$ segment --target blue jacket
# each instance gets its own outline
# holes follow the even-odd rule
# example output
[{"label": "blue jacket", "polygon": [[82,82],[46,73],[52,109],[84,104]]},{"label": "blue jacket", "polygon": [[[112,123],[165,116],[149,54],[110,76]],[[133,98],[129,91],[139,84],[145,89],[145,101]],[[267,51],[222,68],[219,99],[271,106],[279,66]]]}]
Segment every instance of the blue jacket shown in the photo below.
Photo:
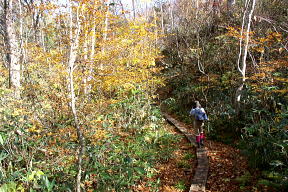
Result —
[{"label": "blue jacket", "polygon": [[200,121],[207,120],[208,120],[208,117],[204,109],[205,108],[194,108],[194,109],[192,108],[190,112],[190,115],[193,115],[195,119]]}]

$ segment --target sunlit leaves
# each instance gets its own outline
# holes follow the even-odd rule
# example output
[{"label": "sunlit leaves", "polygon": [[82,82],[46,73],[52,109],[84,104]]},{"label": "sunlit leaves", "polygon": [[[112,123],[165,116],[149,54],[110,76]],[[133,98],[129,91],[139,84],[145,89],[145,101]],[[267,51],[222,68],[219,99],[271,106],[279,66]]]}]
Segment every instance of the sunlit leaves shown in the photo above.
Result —
[{"label": "sunlit leaves", "polygon": [[[159,85],[163,84],[163,79],[155,75],[162,69],[156,67],[155,60],[159,54],[156,44],[156,27],[152,24],[143,19],[132,21],[113,11],[113,7],[100,0],[74,0],[71,8],[62,3],[53,4],[46,1],[34,5],[32,12],[28,14],[29,17],[39,11],[41,15],[38,26],[30,30],[23,46],[25,54],[21,71],[22,75],[22,81],[21,100],[10,100],[11,91],[7,89],[9,72],[2,64],[0,70],[0,126],[5,129],[5,134],[1,135],[0,143],[8,149],[12,145],[17,152],[21,153],[18,167],[30,176],[29,183],[38,183],[37,170],[46,170],[48,174],[42,185],[54,185],[49,181],[48,176],[57,178],[55,182],[59,182],[65,187],[69,188],[76,174],[75,169],[76,158],[75,153],[78,141],[70,108],[71,98],[69,98],[68,73],[69,69],[67,65],[71,44],[69,18],[68,11],[72,11],[72,23],[76,22],[76,14],[78,10],[80,26],[79,42],[73,75],[80,127],[84,134],[87,149],[95,149],[110,139],[113,134],[117,134],[128,137],[130,132],[123,132],[131,129],[135,133],[141,132],[142,128],[155,129],[159,126],[156,122],[150,125],[146,116],[151,112],[150,99],[152,94]],[[142,90],[144,94],[133,100],[134,109],[127,103],[124,108],[114,109],[108,106],[121,102],[131,96],[136,95]],[[88,164],[91,157],[85,154],[84,161]],[[8,163],[18,157],[9,154],[9,159]],[[72,28],[72,35],[76,34],[76,28]],[[131,115],[128,110],[135,113]],[[146,110],[138,108],[144,108],[143,103]],[[153,120],[157,120],[156,115]],[[19,185],[23,182],[19,180]]]},{"label": "sunlit leaves", "polygon": [[[250,38],[251,36],[249,43],[250,43],[250,47],[255,51],[259,53],[263,53],[265,52],[265,48],[269,48],[278,44],[279,44],[278,47],[280,46],[280,48],[274,50],[279,52],[283,51],[283,49],[279,43],[283,42],[283,37],[282,33],[276,32],[267,32],[266,36],[262,37],[257,37],[255,32],[253,31],[249,33]],[[244,39],[245,35],[245,33],[244,32],[241,37],[241,33],[241,28],[238,28],[229,26],[227,29],[228,31],[226,35],[238,39]]]}]

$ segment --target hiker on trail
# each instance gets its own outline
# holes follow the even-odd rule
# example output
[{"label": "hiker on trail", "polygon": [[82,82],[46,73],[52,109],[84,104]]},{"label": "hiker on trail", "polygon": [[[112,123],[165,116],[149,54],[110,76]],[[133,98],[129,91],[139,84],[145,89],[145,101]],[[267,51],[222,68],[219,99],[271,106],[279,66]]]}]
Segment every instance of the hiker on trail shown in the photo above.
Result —
[{"label": "hiker on trail", "polygon": [[205,108],[202,108],[199,102],[200,101],[195,101],[195,103],[193,107],[190,112],[190,116],[191,114],[193,117],[193,127],[195,131],[196,137],[196,142],[198,147],[203,146],[204,146],[204,131],[203,129],[204,125],[204,121],[209,119],[208,118],[207,115],[204,109]]}]

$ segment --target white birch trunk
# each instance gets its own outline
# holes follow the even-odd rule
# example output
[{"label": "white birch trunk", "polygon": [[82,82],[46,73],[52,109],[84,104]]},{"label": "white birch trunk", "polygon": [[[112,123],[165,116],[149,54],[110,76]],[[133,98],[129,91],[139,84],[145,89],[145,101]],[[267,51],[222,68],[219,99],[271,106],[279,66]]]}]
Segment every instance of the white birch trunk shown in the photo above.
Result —
[{"label": "white birch trunk", "polygon": [[71,109],[74,119],[76,129],[77,133],[78,143],[79,141],[78,160],[77,164],[78,168],[78,171],[76,179],[76,190],[77,192],[81,192],[81,184],[82,164],[82,157],[84,153],[84,140],[82,131],[79,124],[76,106],[76,99],[74,87],[74,83],[73,74],[75,66],[74,66],[77,56],[77,52],[79,44],[79,39],[81,27],[81,23],[79,19],[79,7],[77,8],[76,21],[76,31],[73,37],[73,21],[72,8],[72,4],[70,0],[70,40],[71,42],[69,56],[68,65],[69,77],[70,96],[71,102]]},{"label": "white birch trunk", "polygon": [[20,19],[19,17],[20,28],[19,31],[20,35],[19,33],[20,39],[20,56],[22,60],[21,61],[21,66],[20,68],[22,72],[23,69],[23,63],[26,63],[26,52],[24,46],[24,40],[23,25],[23,18],[22,13],[23,15],[22,8],[21,0],[18,0],[19,10]]},{"label": "white birch trunk", "polygon": [[20,98],[20,89],[21,85],[20,81],[21,79],[20,62],[20,58],[18,41],[16,35],[16,30],[14,25],[12,12],[13,6],[13,0],[4,0],[4,18],[4,26],[5,36],[4,38],[7,49],[6,55],[7,55],[9,71],[9,87],[14,89],[14,95],[16,98]]},{"label": "white birch trunk", "polygon": [[132,4],[133,14],[133,18],[135,21],[136,15],[135,4],[135,0],[132,0]]},{"label": "white birch trunk", "polygon": [[[83,58],[85,63],[89,63],[87,62],[88,60],[88,36],[87,32],[85,32],[84,43],[83,48],[84,54]],[[86,96],[87,92],[87,78],[89,77],[85,76],[84,77],[83,81],[84,87],[84,93]],[[86,65],[84,69],[85,71],[86,69]],[[79,90],[80,92],[80,89]]]},{"label": "white birch trunk", "polygon": [[163,35],[165,31],[164,30],[164,17],[163,4],[161,4],[161,30]]},{"label": "white birch trunk", "polygon": [[172,32],[174,29],[174,17],[173,13],[174,7],[174,2],[171,0],[170,1],[170,12],[171,26]]},{"label": "white birch trunk", "polygon": [[[244,86],[246,80],[247,56],[249,47],[250,33],[252,19],[252,15],[253,15],[256,3],[256,0],[252,0],[252,3],[250,11],[248,17],[247,25],[245,33],[245,38],[243,50],[243,55],[242,52],[242,36],[245,26],[244,28],[245,24],[246,10],[244,13],[242,26],[240,44],[240,49],[239,56],[237,64],[238,65],[238,69],[242,76],[242,81],[239,87],[237,88],[235,96],[236,112],[239,113],[240,109],[240,105],[241,97],[243,92]],[[246,0],[246,9],[250,8],[249,7],[249,1]],[[240,67],[240,58],[242,54],[242,64]]]},{"label": "white birch trunk", "polygon": [[90,60],[93,61],[94,60],[95,50],[96,36],[96,27],[95,20],[93,24],[93,25],[91,41],[91,47]]},{"label": "white birch trunk", "polygon": [[39,29],[42,31],[40,31],[41,39],[41,44],[43,48],[44,52],[46,52],[45,38],[45,33],[43,29],[44,28]]},{"label": "white birch trunk", "polygon": [[106,41],[108,34],[109,20],[109,10],[110,0],[108,0],[107,3],[108,5],[107,10],[105,15],[104,30],[103,36],[103,40]]},{"label": "white birch trunk", "polygon": [[[92,78],[93,68],[95,52],[96,34],[96,22],[94,18],[93,17],[91,40],[86,37],[87,38],[84,43],[84,47],[85,51],[87,54],[84,55],[84,59],[87,60],[89,60],[88,65],[88,74],[86,78],[85,76],[84,83],[84,94],[87,95],[89,94],[91,90],[91,86],[89,83],[89,82]],[[88,52],[88,47],[90,47],[90,54],[88,58],[87,50]],[[93,4],[93,9],[96,9],[95,4]]]},{"label": "white birch trunk", "polygon": [[242,78],[243,82],[245,81],[246,77],[246,69],[247,65],[246,62],[247,56],[249,45],[251,24],[252,20],[252,16],[254,12],[256,1],[257,0],[253,0],[252,5],[248,18],[248,22],[246,31],[245,44],[244,49],[244,53],[242,61]]},{"label": "white birch trunk", "polygon": [[[107,10],[105,14],[104,28],[103,31],[103,42],[104,42],[101,49],[102,54],[105,54],[105,42],[107,39],[108,34],[109,22],[109,10],[110,0],[107,1],[108,6],[107,4]],[[103,63],[100,63],[100,67],[99,67],[102,71],[103,69]]]}]

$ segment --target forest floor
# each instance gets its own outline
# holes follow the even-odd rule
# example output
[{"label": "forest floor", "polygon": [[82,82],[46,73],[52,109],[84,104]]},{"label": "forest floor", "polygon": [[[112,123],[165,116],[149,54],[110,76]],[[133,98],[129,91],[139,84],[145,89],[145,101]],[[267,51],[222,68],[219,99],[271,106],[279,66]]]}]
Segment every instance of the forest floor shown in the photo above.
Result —
[{"label": "forest floor", "polygon": [[158,174],[151,178],[143,181],[132,191],[143,192],[150,192],[154,191],[152,187],[147,184],[150,182],[159,180],[160,182],[158,186],[156,187],[158,191],[163,192],[188,192],[190,187],[194,172],[197,163],[196,154],[196,149],[190,143],[174,126],[167,124],[166,129],[172,134],[180,136],[180,141],[172,145],[177,149],[173,153],[170,159],[167,159],[167,161],[159,162],[156,168],[158,170]]},{"label": "forest floor", "polygon": [[[240,150],[228,145],[208,139],[205,144],[209,161],[209,169],[206,187],[207,192],[246,192],[248,191],[259,192],[274,191],[266,187],[257,185],[257,171],[249,169],[247,160],[240,152]],[[188,192],[190,187],[191,183],[197,163],[196,158],[190,159],[191,166],[179,166],[179,160],[183,159],[183,154],[189,151],[194,155],[191,156],[196,157],[196,147],[191,147],[191,145],[187,139],[183,138],[179,144],[178,142],[179,148],[175,153],[172,158],[165,163],[161,163],[158,167],[160,171],[158,176],[161,180],[161,186],[159,191],[168,192],[176,192],[180,191],[184,192]],[[175,134],[182,134],[175,128],[170,130]],[[190,130],[192,130],[192,126],[184,125]]]},{"label": "forest floor", "polygon": [[[239,149],[223,143],[211,140],[210,141],[208,136],[208,140],[205,141],[205,145],[209,162],[209,169],[206,187],[206,192],[275,192],[275,190],[257,184],[257,178],[258,172],[249,168],[248,165],[248,161],[241,153]],[[176,149],[170,158],[163,162],[159,162],[156,168],[158,170],[158,174],[151,178],[142,181],[132,190],[139,192],[150,192],[154,191],[165,192],[189,192],[190,187],[197,165],[196,149],[190,142],[176,127],[167,123],[167,130],[172,134],[182,136],[180,142],[174,144]],[[183,126],[192,131],[192,126],[179,122],[181,126]],[[154,186],[149,185],[149,183],[154,183]],[[160,181],[157,185],[155,181]],[[173,118],[178,119],[174,115]]]},{"label": "forest floor", "polygon": [[[173,158],[168,161],[164,164],[159,164],[158,166],[161,170],[158,176],[161,181],[161,185],[159,190],[165,192],[187,191],[188,192],[191,184],[197,163],[196,152],[196,148],[192,146],[190,142],[183,136],[180,142],[176,144],[180,147],[173,153]],[[177,129],[173,127],[170,131],[175,134],[182,135]]]},{"label": "forest floor", "polygon": [[[247,191],[246,187],[241,185],[236,179],[244,175],[248,172],[248,165],[247,161],[240,153],[240,151],[228,145],[222,144],[222,143],[209,140],[205,141],[205,146],[207,150],[207,154],[209,162],[209,169],[206,187],[206,192],[220,192]],[[189,130],[193,130],[191,125],[186,125],[182,124]],[[190,182],[191,184],[191,179]]]}]

